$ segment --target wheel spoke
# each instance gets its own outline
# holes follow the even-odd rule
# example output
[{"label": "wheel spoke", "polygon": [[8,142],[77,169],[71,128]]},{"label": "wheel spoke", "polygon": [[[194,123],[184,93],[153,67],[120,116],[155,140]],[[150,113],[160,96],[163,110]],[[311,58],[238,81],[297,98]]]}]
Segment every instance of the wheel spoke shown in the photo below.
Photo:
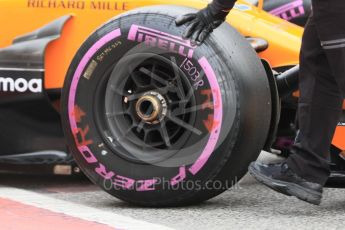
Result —
[{"label": "wheel spoke", "polygon": [[138,80],[136,74],[136,72],[132,72],[131,71],[130,76],[134,83],[137,87],[141,87],[142,86],[140,82]]},{"label": "wheel spoke", "polygon": [[116,138],[117,141],[119,142],[123,140],[127,137],[128,137],[128,136],[131,131],[132,127],[128,128],[125,132],[123,132],[121,136]]},{"label": "wheel spoke", "polygon": [[141,132],[143,130],[145,122],[142,120],[141,120],[138,125],[136,130],[137,132]]},{"label": "wheel spoke", "polygon": [[192,96],[193,96],[194,92],[193,88],[190,88],[187,95],[183,98],[183,100],[188,102]]},{"label": "wheel spoke", "polygon": [[179,95],[181,98],[182,99],[186,97],[186,95],[184,91],[182,82],[179,74],[179,70],[177,66],[176,59],[175,57],[171,56],[171,60],[173,64],[172,65],[174,72],[174,79],[177,83],[177,89],[178,89],[177,91]]},{"label": "wheel spoke", "polygon": [[127,98],[127,101],[132,101],[137,99],[143,95],[141,94],[124,94],[124,93],[120,91],[120,89],[113,85],[110,86],[112,91],[119,95]]},{"label": "wheel spoke", "polygon": [[106,117],[108,118],[112,118],[118,116],[128,114],[126,111],[119,111],[121,112],[110,113],[106,113]]},{"label": "wheel spoke", "polygon": [[168,134],[165,122],[161,122],[161,127],[160,132],[165,143],[167,147],[171,147],[171,143],[170,141],[169,134]]},{"label": "wheel spoke", "polygon": [[200,135],[203,133],[200,130],[194,127],[182,120],[176,117],[169,115],[166,116],[171,120],[171,121],[180,126],[198,135]]},{"label": "wheel spoke", "polygon": [[140,72],[141,72],[151,77],[151,78],[164,85],[168,85],[169,83],[169,82],[163,79],[159,76],[153,72],[149,70],[146,68],[142,67],[141,69],[140,67]]},{"label": "wheel spoke", "polygon": [[154,62],[153,66],[152,64],[151,73],[154,74],[155,73],[157,65],[157,62]]},{"label": "wheel spoke", "polygon": [[206,104],[194,106],[189,108],[183,109],[185,110],[180,109],[175,112],[172,113],[173,116],[177,116],[189,113],[198,111],[203,109],[208,106],[212,106],[214,104],[212,103],[211,102]]},{"label": "wheel spoke", "polygon": [[128,101],[132,101],[137,99],[141,97],[143,95],[141,94],[134,94],[126,96]]},{"label": "wheel spoke", "polygon": [[170,84],[167,84],[169,85],[163,87],[157,88],[155,89],[162,94],[167,94],[169,92],[176,92],[176,87],[174,85]]},{"label": "wheel spoke", "polygon": [[120,88],[119,88],[112,84],[110,86],[111,91],[112,91],[121,96],[128,96],[124,93],[123,92]]},{"label": "wheel spoke", "polygon": [[170,102],[170,105],[174,105],[179,104],[180,105],[181,104],[185,104],[189,102],[186,100],[178,100],[180,101],[176,101]]},{"label": "wheel spoke", "polygon": [[177,67],[177,65],[176,58],[173,56],[170,57],[170,58],[173,64],[172,65],[174,72],[174,77],[175,79],[179,78],[179,71]]}]

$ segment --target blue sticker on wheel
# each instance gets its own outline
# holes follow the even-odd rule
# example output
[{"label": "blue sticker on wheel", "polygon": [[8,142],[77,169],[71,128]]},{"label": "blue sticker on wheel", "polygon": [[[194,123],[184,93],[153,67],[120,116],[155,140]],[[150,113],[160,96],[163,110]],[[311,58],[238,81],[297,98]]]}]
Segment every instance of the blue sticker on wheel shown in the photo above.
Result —
[{"label": "blue sticker on wheel", "polygon": [[252,9],[252,7],[244,4],[235,4],[234,9],[236,9],[242,11],[248,11]]}]

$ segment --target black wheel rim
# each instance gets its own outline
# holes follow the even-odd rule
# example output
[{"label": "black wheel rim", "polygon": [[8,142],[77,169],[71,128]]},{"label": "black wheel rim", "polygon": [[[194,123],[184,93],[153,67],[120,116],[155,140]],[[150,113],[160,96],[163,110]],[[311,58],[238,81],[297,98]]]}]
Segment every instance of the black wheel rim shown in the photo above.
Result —
[{"label": "black wheel rim", "polygon": [[189,108],[195,108],[195,96],[190,83],[187,77],[176,64],[175,58],[172,56],[169,58],[154,54],[133,54],[123,58],[121,60],[108,76],[107,81],[103,81],[103,86],[98,88],[104,89],[105,93],[97,94],[99,97],[96,101],[100,104],[105,104],[102,112],[96,111],[102,127],[104,140],[114,153],[128,160],[143,163],[153,163],[162,161],[171,157],[185,146],[185,144],[192,135],[203,136],[202,131],[194,127],[196,116],[196,110]]}]

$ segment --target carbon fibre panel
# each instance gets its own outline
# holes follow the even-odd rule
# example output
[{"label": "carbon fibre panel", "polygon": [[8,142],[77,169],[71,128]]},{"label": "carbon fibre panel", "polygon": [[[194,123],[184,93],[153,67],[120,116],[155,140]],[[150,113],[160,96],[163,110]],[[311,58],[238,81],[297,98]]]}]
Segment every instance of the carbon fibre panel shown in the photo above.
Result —
[{"label": "carbon fibre panel", "polygon": [[45,155],[40,154],[40,158],[35,158],[38,164],[45,162],[54,162],[54,151],[67,152],[60,121],[60,115],[52,106],[47,93],[44,88],[44,71],[45,67],[44,62],[45,51],[50,42],[60,38],[64,25],[72,16],[64,16],[28,34],[16,38],[11,46],[0,49],[0,123],[1,127],[0,138],[0,162],[13,163],[29,163],[35,159],[26,154],[39,151],[45,151]]},{"label": "carbon fibre panel", "polygon": [[72,17],[68,15],[60,18],[28,34],[15,38],[12,45],[4,48],[0,49],[0,103],[13,103],[17,101],[27,101],[39,99],[43,99],[46,95],[44,89],[44,71],[45,67],[44,62],[45,51],[50,42],[54,41],[60,37],[65,23]]}]

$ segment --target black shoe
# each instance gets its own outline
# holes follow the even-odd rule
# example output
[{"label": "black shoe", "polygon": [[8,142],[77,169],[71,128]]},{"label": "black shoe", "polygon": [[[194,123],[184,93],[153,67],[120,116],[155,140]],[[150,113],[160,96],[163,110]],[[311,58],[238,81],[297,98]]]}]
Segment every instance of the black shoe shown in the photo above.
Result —
[{"label": "black shoe", "polygon": [[263,184],[280,193],[290,196],[294,196],[299,199],[318,206],[321,202],[322,194],[323,190],[323,186],[319,184],[307,181],[299,176],[291,170],[285,162],[283,163],[266,165],[258,162],[252,162],[249,167],[249,173],[256,179]]}]

